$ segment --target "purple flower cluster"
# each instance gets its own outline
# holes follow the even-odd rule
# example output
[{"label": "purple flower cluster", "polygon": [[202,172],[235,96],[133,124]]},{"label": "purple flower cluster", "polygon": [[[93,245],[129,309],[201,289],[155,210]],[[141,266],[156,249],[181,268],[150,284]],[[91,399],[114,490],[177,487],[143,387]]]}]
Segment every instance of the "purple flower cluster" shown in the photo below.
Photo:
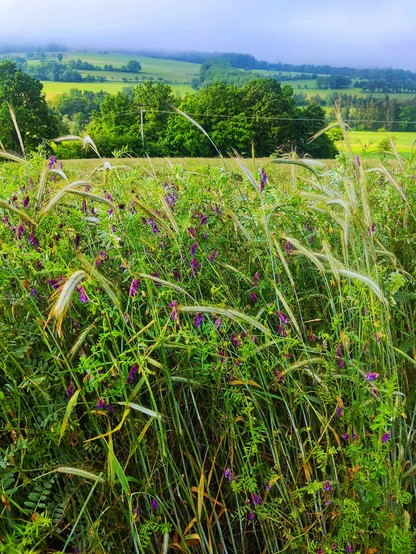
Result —
[{"label": "purple flower cluster", "polygon": [[202,326],[203,317],[201,313],[199,311],[195,316],[194,320],[194,324],[196,328],[198,328]]},{"label": "purple flower cluster", "polygon": [[107,404],[105,400],[103,398],[99,398],[98,402],[95,408],[97,410],[106,410],[110,413],[114,412],[114,408],[112,404],[110,403]]},{"label": "purple flower cluster", "polygon": [[77,287],[77,291],[79,292],[80,296],[80,300],[82,303],[86,303],[88,300],[88,298],[83,287],[81,285]]},{"label": "purple flower cluster", "polygon": [[263,192],[265,187],[265,185],[268,179],[267,175],[265,171],[264,167],[262,167],[260,173],[260,188],[261,192]]},{"label": "purple flower cluster", "polygon": [[345,365],[344,361],[342,359],[341,353],[342,347],[342,343],[339,343],[336,350],[336,358],[337,364],[340,369],[342,369]]},{"label": "purple flower cluster", "polygon": [[138,288],[139,280],[140,279],[134,278],[131,283],[129,291],[129,296],[131,297],[135,296],[138,292]]}]

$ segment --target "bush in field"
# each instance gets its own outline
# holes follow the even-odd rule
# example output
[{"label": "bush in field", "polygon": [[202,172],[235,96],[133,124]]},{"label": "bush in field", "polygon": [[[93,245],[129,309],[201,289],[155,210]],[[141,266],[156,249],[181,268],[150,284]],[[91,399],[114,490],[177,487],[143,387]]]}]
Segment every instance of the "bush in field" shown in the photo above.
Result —
[{"label": "bush in field", "polygon": [[128,170],[105,163],[89,178],[69,182],[54,157],[46,163],[35,157],[18,165],[2,164],[0,170],[4,188],[1,203],[1,271],[0,471],[3,507],[0,522],[1,544],[6,552],[214,552],[412,552],[414,545],[414,377],[414,258],[411,238],[415,231],[413,166],[366,171],[359,161],[342,155],[332,168],[294,160],[291,172],[282,172],[281,159],[251,173],[239,159],[236,170],[204,167],[188,171],[174,165],[163,175],[133,164]]}]

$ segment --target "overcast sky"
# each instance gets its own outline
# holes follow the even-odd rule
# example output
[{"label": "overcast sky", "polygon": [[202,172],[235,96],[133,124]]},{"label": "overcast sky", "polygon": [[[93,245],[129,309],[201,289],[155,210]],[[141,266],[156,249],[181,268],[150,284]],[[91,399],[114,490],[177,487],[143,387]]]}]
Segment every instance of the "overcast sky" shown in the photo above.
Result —
[{"label": "overcast sky", "polygon": [[88,48],[107,49],[148,49],[214,51],[232,51],[252,54],[258,58],[273,62],[328,64],[337,66],[346,65],[361,67],[392,67],[416,70],[416,0],[165,0],[52,0],[0,0],[0,44],[46,44],[51,41],[80,49]]}]

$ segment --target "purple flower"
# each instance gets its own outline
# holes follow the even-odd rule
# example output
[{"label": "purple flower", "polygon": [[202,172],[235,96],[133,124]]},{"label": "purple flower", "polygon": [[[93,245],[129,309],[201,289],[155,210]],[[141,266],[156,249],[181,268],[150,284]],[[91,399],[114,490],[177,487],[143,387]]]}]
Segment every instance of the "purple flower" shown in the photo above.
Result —
[{"label": "purple flower", "polygon": [[288,256],[291,250],[291,245],[289,241],[287,241],[285,247],[285,249]]},{"label": "purple flower", "polygon": [[192,257],[191,262],[191,275],[194,279],[196,277],[197,271],[200,267],[200,265],[196,258],[194,257]]},{"label": "purple flower", "polygon": [[232,481],[235,479],[235,476],[231,468],[227,468],[224,473],[224,477],[231,482]]},{"label": "purple flower", "polygon": [[247,516],[250,521],[253,521],[255,518],[255,514],[251,511],[249,511]]},{"label": "purple flower", "polygon": [[208,258],[210,263],[212,263],[214,258],[218,256],[218,252],[216,251],[212,251]]},{"label": "purple flower", "polygon": [[154,512],[155,511],[158,509],[159,505],[159,504],[156,499],[152,499],[151,504],[151,508]]},{"label": "purple flower", "polygon": [[376,380],[379,376],[379,374],[375,372],[367,372],[366,375],[366,381],[369,382]]},{"label": "purple flower", "polygon": [[369,231],[369,235],[371,236],[375,231],[375,223],[372,223],[372,224]]},{"label": "purple flower", "polygon": [[275,370],[275,374],[277,382],[280,385],[284,383],[284,375],[281,371],[277,370]]},{"label": "purple flower", "polygon": [[382,444],[384,444],[389,440],[391,439],[391,433],[390,431],[383,434],[381,440]]},{"label": "purple flower", "polygon": [[73,395],[74,392],[73,387],[74,386],[70,385],[67,388],[67,396],[69,400]]},{"label": "purple flower", "polygon": [[148,221],[151,226],[153,233],[155,234],[159,233],[159,230],[155,222],[152,218],[149,218]]},{"label": "purple flower", "polygon": [[346,548],[346,553],[351,553],[353,552],[353,548],[349,543]]},{"label": "purple flower", "polygon": [[324,490],[328,492],[331,491],[331,486],[329,481],[326,481],[324,484]]},{"label": "purple flower", "polygon": [[29,181],[29,187],[31,191],[33,188],[34,183],[32,178],[30,176]]},{"label": "purple flower", "polygon": [[260,273],[256,272],[253,277],[253,286],[256,287],[258,286],[259,280],[259,274]]},{"label": "purple flower", "polygon": [[222,326],[222,322],[221,318],[217,318],[214,323],[215,326],[218,331],[220,330]]},{"label": "purple flower", "polygon": [[107,404],[105,400],[103,398],[99,398],[98,402],[95,408],[96,410],[103,409],[108,411],[108,412],[112,413],[114,409],[111,403]]},{"label": "purple flower", "polygon": [[48,165],[48,169],[53,169],[55,164],[56,164],[57,160],[53,155],[49,157]]},{"label": "purple flower", "polygon": [[336,552],[338,551],[338,545],[337,543],[333,543],[331,546],[332,550]]},{"label": "purple flower", "polygon": [[261,498],[256,494],[252,494],[252,500],[254,505],[260,505],[261,503]]},{"label": "purple flower", "polygon": [[83,199],[81,209],[82,213],[84,213],[84,215],[87,211],[87,204],[85,199]]},{"label": "purple flower", "polygon": [[128,383],[126,384],[130,384],[133,382],[135,374],[137,374],[138,370],[138,365],[136,362],[131,368],[126,382]]},{"label": "purple flower", "polygon": [[282,312],[276,311],[275,314],[279,317],[280,321],[284,324],[288,324],[289,322],[289,321],[286,316]]},{"label": "purple flower", "polygon": [[139,280],[140,279],[134,278],[131,283],[129,292],[129,296],[131,297],[135,296],[138,292],[138,288]]},{"label": "purple flower", "polygon": [[316,551],[316,554],[324,554],[324,550],[322,548],[318,548]]},{"label": "purple flower", "polygon": [[343,407],[341,406],[337,406],[336,412],[336,416],[339,418],[343,416]]},{"label": "purple flower", "polygon": [[23,207],[26,208],[29,204],[29,197],[28,195],[24,198],[23,203]]},{"label": "purple flower", "polygon": [[361,165],[360,159],[358,155],[356,155],[355,160],[358,167],[362,166]]},{"label": "purple flower", "polygon": [[40,251],[38,239],[36,237],[34,233],[34,230],[32,229],[29,236],[29,240],[30,244],[34,247],[37,252],[39,252]]},{"label": "purple flower", "polygon": [[342,439],[346,442],[348,441],[350,437],[348,433],[343,433],[345,434],[341,435]]},{"label": "purple flower", "polygon": [[257,303],[258,300],[257,295],[255,292],[251,292],[250,294],[250,298],[253,303]]},{"label": "purple flower", "polygon": [[264,168],[261,168],[260,175],[260,188],[261,192],[263,192],[265,187],[265,183],[266,183],[268,178],[267,176]]},{"label": "purple flower", "polygon": [[17,228],[16,234],[18,239],[20,240],[22,236],[26,231],[26,227],[25,229],[24,225],[20,224]]},{"label": "purple flower", "polygon": [[230,336],[230,342],[237,348],[241,346],[241,341],[239,337],[233,332]]},{"label": "purple flower", "polygon": [[284,329],[282,325],[279,325],[277,331],[278,329],[278,333],[284,338],[287,336],[287,332]]},{"label": "purple flower", "polygon": [[37,294],[36,288],[32,288],[31,290],[31,294],[32,296],[36,296]]},{"label": "purple flower", "polygon": [[80,300],[82,303],[86,303],[88,300],[88,298],[83,287],[84,286],[78,286],[77,289],[80,295]]},{"label": "purple flower", "polygon": [[196,328],[197,328],[201,327],[203,318],[202,314],[199,311],[195,316],[194,320],[194,324]]},{"label": "purple flower", "polygon": [[198,246],[198,242],[195,241],[192,245],[190,249],[190,253],[192,257],[195,255],[195,252]]}]

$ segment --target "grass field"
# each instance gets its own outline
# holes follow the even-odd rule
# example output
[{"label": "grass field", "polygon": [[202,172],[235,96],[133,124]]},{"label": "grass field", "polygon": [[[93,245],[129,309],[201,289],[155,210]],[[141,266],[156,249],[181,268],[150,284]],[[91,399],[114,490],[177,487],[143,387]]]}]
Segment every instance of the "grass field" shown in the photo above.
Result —
[{"label": "grass field", "polygon": [[[392,154],[391,146],[386,148],[391,137],[397,150],[402,155],[409,155],[412,151],[416,138],[416,133],[406,132],[380,132],[358,131],[350,131],[348,135],[354,154],[367,157],[372,157],[377,154],[384,153],[386,150]],[[340,150],[345,150],[345,146],[340,142],[336,144]]]},{"label": "grass field", "polygon": [[[96,92],[103,90],[111,94],[115,94],[122,91],[126,87],[135,86],[141,82],[129,81],[125,82],[121,81],[109,81],[102,83],[94,82],[96,83],[74,83],[52,82],[48,81],[42,83],[44,87],[43,90],[47,100],[51,99],[62,93],[69,92],[70,89],[76,88],[80,90],[86,90]],[[183,96],[188,93],[194,92],[190,85],[186,84],[171,84],[172,90],[175,95]]]}]

